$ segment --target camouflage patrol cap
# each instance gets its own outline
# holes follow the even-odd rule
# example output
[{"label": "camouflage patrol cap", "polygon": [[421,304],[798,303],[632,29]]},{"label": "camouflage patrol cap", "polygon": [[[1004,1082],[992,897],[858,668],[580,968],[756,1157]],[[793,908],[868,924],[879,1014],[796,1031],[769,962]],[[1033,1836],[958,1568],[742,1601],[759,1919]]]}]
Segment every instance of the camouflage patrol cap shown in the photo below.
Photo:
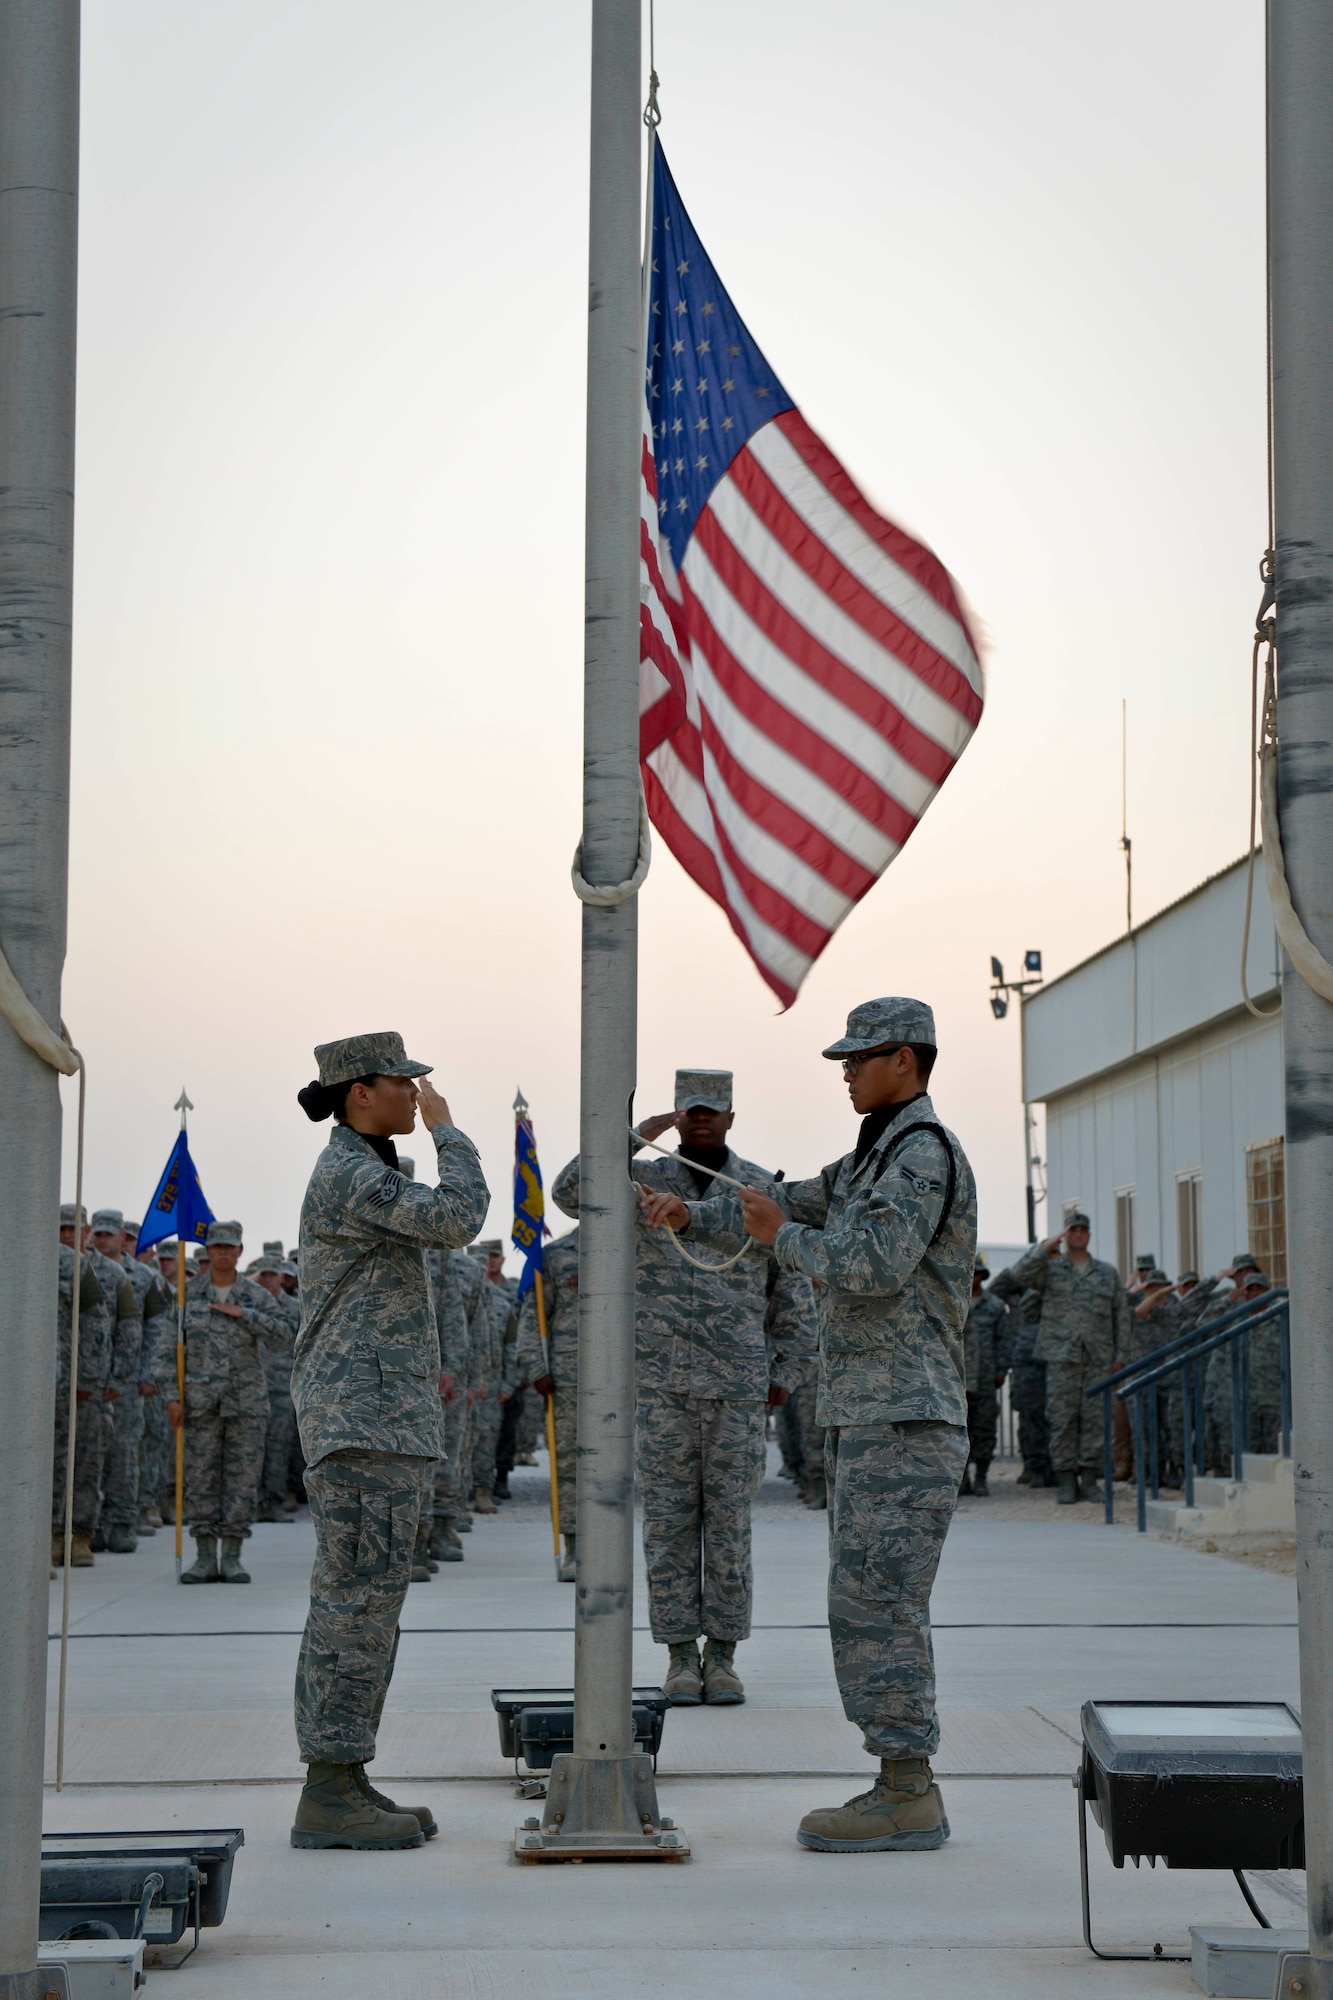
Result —
[{"label": "camouflage patrol cap", "polygon": [[152,1253],[156,1255],[160,1261],[169,1258],[173,1260],[178,1256],[178,1242],[174,1239],[163,1240],[152,1246]]},{"label": "camouflage patrol cap", "polygon": [[1251,1253],[1241,1252],[1234,1255],[1230,1268],[1234,1271],[1257,1270],[1259,1266],[1257,1260]]},{"label": "camouflage patrol cap", "polygon": [[845,1035],[822,1051],[825,1059],[836,1060],[855,1054],[863,1054],[891,1045],[907,1044],[935,1048],[937,1043],[934,1013],[928,1004],[909,997],[895,996],[870,1000],[853,1009],[848,1016]]},{"label": "camouflage patrol cap", "polygon": [[730,1112],[733,1108],[733,1073],[728,1070],[709,1070],[677,1069],[675,1076],[674,1108],[679,1112],[694,1106],[700,1106],[719,1112]]},{"label": "camouflage patrol cap", "polygon": [[1158,1267],[1154,1253],[1139,1253],[1136,1257],[1135,1264],[1136,1270],[1146,1273],[1150,1273]]},{"label": "camouflage patrol cap", "polygon": [[284,1268],[283,1260],[271,1254],[262,1255],[250,1267],[251,1274],[258,1276],[262,1274],[271,1274],[282,1275]]},{"label": "camouflage patrol cap", "polygon": [[[73,1203],[61,1204],[60,1213],[60,1228],[68,1227],[73,1228],[76,1224],[76,1209]],[[86,1209],[80,1208],[78,1212],[78,1219],[86,1226],[88,1219]]]},{"label": "camouflage patrol cap", "polygon": [[1064,1225],[1066,1229],[1073,1227],[1079,1227],[1091,1230],[1091,1222],[1089,1216],[1081,1210],[1075,1210],[1064,1218]]},{"label": "camouflage patrol cap", "polygon": [[91,1228],[94,1232],[119,1233],[124,1229],[123,1212],[115,1209],[98,1209],[92,1213]]},{"label": "camouflage patrol cap", "polygon": [[121,1226],[125,1233],[134,1237],[136,1241],[142,1229],[142,1222],[138,1220],[123,1219]]},{"label": "camouflage patrol cap", "polygon": [[432,1067],[407,1058],[401,1035],[391,1030],[346,1038],[317,1046],[314,1050],[320,1084],[329,1087],[374,1075],[404,1076],[413,1077],[429,1074]]},{"label": "camouflage patrol cap", "polygon": [[1197,1285],[1199,1282],[1199,1275],[1196,1271],[1188,1270],[1181,1273],[1176,1282],[1179,1284],[1193,1284]]},{"label": "camouflage patrol cap", "polygon": [[1146,1274],[1146,1284],[1157,1286],[1168,1286],[1172,1282],[1165,1271],[1159,1268],[1152,1268]]},{"label": "camouflage patrol cap", "polygon": [[493,1254],[504,1255],[504,1245],[502,1239],[487,1239],[475,1241],[467,1247],[468,1254],[480,1257],[487,1257]]},{"label": "camouflage patrol cap", "polygon": [[261,1244],[261,1254],[265,1257],[273,1257],[281,1260],[284,1255],[284,1245],[280,1239],[268,1239]]},{"label": "camouflage patrol cap", "polygon": [[243,1244],[243,1231],[239,1221],[219,1221],[215,1220],[208,1225],[205,1241],[206,1246],[223,1245],[233,1245],[239,1247]]},{"label": "camouflage patrol cap", "polygon": [[1242,1276],[1240,1283],[1242,1288],[1256,1285],[1267,1291],[1271,1286],[1271,1281],[1267,1274],[1256,1266],[1246,1270]]}]

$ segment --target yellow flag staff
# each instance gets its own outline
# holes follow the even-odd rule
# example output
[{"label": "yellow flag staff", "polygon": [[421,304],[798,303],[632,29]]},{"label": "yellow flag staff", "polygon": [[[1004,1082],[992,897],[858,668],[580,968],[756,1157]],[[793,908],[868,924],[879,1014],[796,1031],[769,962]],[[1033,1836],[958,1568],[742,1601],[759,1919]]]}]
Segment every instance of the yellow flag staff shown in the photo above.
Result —
[{"label": "yellow flag staff", "polygon": [[[514,1194],[514,1215],[511,1238],[525,1262],[519,1290],[520,1299],[529,1286],[533,1285],[544,1376],[551,1378],[543,1278],[544,1193],[528,1103],[519,1089],[513,1107],[516,1120]],[[555,1569],[558,1580],[561,1564],[559,1517],[559,1492],[553,1394],[544,1396],[546,1437],[550,1470],[550,1503]]]},{"label": "yellow flag staff", "polygon": [[172,1418],[175,1448],[175,1564],[179,1582],[182,1562],[185,1387],[186,1354],[185,1339],[186,1241],[202,1242],[213,1215],[204,1198],[189,1149],[187,1133],[187,1114],[194,1106],[183,1088],[174,1108],[180,1112],[180,1130],[136,1243],[136,1255],[175,1234],[177,1241],[177,1286],[176,1399]]}]

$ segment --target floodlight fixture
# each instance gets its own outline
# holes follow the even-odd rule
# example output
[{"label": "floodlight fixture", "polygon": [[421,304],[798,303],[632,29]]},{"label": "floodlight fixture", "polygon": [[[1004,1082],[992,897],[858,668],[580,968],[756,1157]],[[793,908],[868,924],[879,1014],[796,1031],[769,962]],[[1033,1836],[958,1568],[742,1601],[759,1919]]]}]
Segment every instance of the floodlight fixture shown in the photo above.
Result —
[{"label": "floodlight fixture", "polygon": [[1227,1869],[1233,1873],[1251,1913],[1267,1928],[1242,1871],[1301,1868],[1305,1865],[1301,1728],[1297,1714],[1284,1702],[1087,1701],[1082,1707],[1082,1762],[1074,1780],[1078,1801],[1083,1930],[1087,1947],[1100,1958],[1187,1959],[1156,1945],[1152,1952],[1104,1952],[1091,1939],[1086,1814],[1090,1805],[1115,1867],[1161,1859],[1168,1869]]},{"label": "floodlight fixture", "polygon": [[999,994],[992,994],[990,1001],[994,1017],[997,1021],[1004,1019],[1007,1014],[1009,1004],[1007,998]]},{"label": "floodlight fixture", "polygon": [[1003,983],[1004,975],[1002,963],[996,956],[992,955],[990,961],[992,978],[998,983]]},{"label": "floodlight fixture", "polygon": [[1042,971],[1042,953],[1038,950],[1030,950],[1025,953],[1024,968],[1026,972],[1040,975]]}]

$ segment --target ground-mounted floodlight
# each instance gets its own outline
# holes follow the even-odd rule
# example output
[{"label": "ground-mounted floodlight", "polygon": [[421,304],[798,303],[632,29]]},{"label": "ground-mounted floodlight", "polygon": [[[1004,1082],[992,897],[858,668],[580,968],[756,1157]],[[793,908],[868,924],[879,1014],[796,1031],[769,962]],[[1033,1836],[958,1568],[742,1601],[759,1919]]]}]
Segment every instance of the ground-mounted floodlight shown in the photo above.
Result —
[{"label": "ground-mounted floodlight", "polygon": [[[501,1754],[514,1760],[516,1777],[550,1771],[555,1757],[573,1753],[574,1733],[574,1690],[537,1688],[525,1690],[493,1689],[490,1697],[497,1713]],[[649,1755],[655,1765],[670,1699],[660,1687],[636,1687],[632,1689],[633,1746],[636,1753]],[[520,1758],[526,1767],[526,1774],[517,1769]]]},{"label": "ground-mounted floodlight", "polygon": [[194,1939],[177,1964],[183,1964],[198,1946],[201,1928],[219,1926],[225,1917],[235,1854],[244,1842],[243,1829],[45,1834],[42,1843],[40,1934],[41,1940],[143,1940],[151,1949],[172,1948],[192,1927]]},{"label": "ground-mounted floodlight", "polygon": [[1074,1780],[1078,1795],[1080,1870],[1084,1940],[1097,1957],[1189,1960],[1187,1953],[1103,1951],[1091,1939],[1087,1830],[1087,1807],[1103,1831],[1113,1864],[1163,1861],[1167,1868],[1231,1870],[1256,1920],[1268,1926],[1243,1876],[1246,1869],[1303,1868],[1305,1859],[1301,1727],[1295,1712],[1282,1702],[1216,1702],[1088,1701],[1082,1708],[1083,1759]]}]

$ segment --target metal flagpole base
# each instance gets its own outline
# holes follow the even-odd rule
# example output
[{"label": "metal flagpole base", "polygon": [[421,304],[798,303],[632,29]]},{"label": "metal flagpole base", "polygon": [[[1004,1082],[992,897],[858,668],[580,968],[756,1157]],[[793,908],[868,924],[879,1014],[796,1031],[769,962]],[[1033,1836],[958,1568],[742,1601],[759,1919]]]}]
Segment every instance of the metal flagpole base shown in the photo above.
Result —
[{"label": "metal flagpole base", "polygon": [[544,1819],[531,1818],[515,1832],[514,1853],[522,1862],[606,1860],[681,1861],[689,1858],[689,1843],[671,1820],[660,1816],[651,1757],[641,1754],[617,1758],[589,1758],[562,1752],[553,1757]]},{"label": "metal flagpole base", "polygon": [[1315,1958],[1307,1953],[1284,1952],[1279,1958],[1275,1992],[1276,2000],[1330,2000],[1333,1995],[1333,1960]]}]

